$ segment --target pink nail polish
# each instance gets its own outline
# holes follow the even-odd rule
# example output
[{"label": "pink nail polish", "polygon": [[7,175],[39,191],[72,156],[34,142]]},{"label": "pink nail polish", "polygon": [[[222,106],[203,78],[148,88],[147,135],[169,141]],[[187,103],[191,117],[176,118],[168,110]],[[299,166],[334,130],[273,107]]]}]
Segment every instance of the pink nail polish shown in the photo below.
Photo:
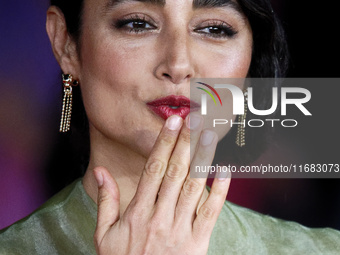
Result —
[{"label": "pink nail polish", "polygon": [[174,116],[171,116],[167,119],[166,124],[166,125],[170,130],[174,130],[174,131],[179,129],[181,127],[182,119],[182,118],[176,115],[172,115]]},{"label": "pink nail polish", "polygon": [[212,143],[215,136],[215,132],[209,130],[205,130],[205,132],[204,130],[201,136],[201,144],[204,146],[210,145]]}]

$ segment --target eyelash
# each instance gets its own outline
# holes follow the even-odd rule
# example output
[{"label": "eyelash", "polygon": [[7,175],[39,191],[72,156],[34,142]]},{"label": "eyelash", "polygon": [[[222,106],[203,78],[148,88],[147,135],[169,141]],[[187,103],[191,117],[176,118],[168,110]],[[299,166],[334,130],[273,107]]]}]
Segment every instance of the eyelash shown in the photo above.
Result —
[{"label": "eyelash", "polygon": [[[220,39],[227,38],[231,38],[238,33],[233,27],[228,24],[224,22],[219,22],[216,21],[209,23],[205,26],[198,28],[197,27],[194,31],[203,35],[206,36],[214,38],[222,38]],[[213,33],[215,32],[210,31],[211,29],[218,30],[218,33]],[[210,32],[205,32],[202,30],[206,30],[207,28],[209,31]]]},{"label": "eyelash", "polygon": [[[115,24],[114,25],[117,29],[121,29],[128,30],[129,33],[140,33],[151,30],[156,29],[156,27],[151,20],[146,17],[147,16],[142,16],[142,17],[137,14],[136,15],[129,17],[117,20]],[[150,26],[147,28],[148,27],[140,28],[134,28],[133,26],[134,24],[138,24],[146,26]],[[126,26],[131,23],[132,25],[132,27],[131,27]]]},{"label": "eyelash", "polygon": [[[143,15],[144,16],[136,15],[129,17],[117,20],[114,25],[117,29],[123,30],[128,30],[129,33],[136,33],[136,34],[145,32],[153,30],[157,28],[153,21]],[[231,38],[238,33],[233,27],[224,22],[219,22],[216,21],[209,23],[205,26],[194,29],[195,32],[202,34],[205,36],[217,39]],[[136,29],[132,26],[137,25],[143,26]],[[211,29],[217,30],[217,33],[212,32]],[[207,28],[210,32],[204,32]],[[132,24],[129,26],[127,25]]]}]

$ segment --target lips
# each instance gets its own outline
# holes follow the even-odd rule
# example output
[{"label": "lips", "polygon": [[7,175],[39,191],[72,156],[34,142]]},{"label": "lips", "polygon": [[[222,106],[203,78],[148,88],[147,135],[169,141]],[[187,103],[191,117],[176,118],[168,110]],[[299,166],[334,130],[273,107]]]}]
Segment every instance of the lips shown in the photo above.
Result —
[{"label": "lips", "polygon": [[197,111],[200,107],[200,105],[184,96],[176,96],[172,95],[166,97],[155,100],[147,103],[147,104],[151,110],[165,120],[169,117],[173,115],[177,115],[185,119],[188,114],[193,111]]}]

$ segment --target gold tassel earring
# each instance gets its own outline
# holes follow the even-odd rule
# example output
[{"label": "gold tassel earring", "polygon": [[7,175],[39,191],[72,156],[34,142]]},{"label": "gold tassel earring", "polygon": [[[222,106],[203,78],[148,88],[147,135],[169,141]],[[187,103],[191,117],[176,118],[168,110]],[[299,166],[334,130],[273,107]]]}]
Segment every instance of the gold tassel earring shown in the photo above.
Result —
[{"label": "gold tassel earring", "polygon": [[247,111],[248,107],[247,109],[248,94],[246,90],[244,93],[244,114],[242,115],[238,115],[238,121],[239,123],[244,123],[244,125],[240,125],[240,124],[238,126],[236,140],[236,144],[240,147],[246,146],[245,145],[245,126]]},{"label": "gold tassel earring", "polygon": [[68,74],[62,74],[63,83],[64,91],[63,101],[62,108],[62,114],[61,119],[59,132],[63,132],[64,133],[69,131],[70,129],[71,118],[72,108],[72,86],[76,86],[78,85],[78,81],[74,80],[73,79],[72,75]]}]

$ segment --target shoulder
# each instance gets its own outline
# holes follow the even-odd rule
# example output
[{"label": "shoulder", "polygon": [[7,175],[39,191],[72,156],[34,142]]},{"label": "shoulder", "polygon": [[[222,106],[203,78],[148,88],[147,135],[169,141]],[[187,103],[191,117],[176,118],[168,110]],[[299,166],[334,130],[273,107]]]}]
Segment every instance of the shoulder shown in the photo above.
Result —
[{"label": "shoulder", "polygon": [[[81,181],[78,180],[67,187],[52,198],[30,215],[5,229],[0,232],[0,254],[59,254],[61,249],[74,246],[73,241],[77,239],[81,241],[91,237],[90,244],[93,244],[91,234],[94,230],[95,226],[95,207],[85,193],[82,187]],[[88,248],[86,243],[83,243],[84,248]]]},{"label": "shoulder", "polygon": [[251,210],[226,201],[215,227],[211,240],[211,246],[219,247],[218,251],[213,254],[225,254],[224,252],[233,250],[233,254],[247,254],[250,250],[254,254],[338,254],[340,249],[340,232],[329,228],[318,229],[308,228],[295,222],[281,220],[255,212]]}]

